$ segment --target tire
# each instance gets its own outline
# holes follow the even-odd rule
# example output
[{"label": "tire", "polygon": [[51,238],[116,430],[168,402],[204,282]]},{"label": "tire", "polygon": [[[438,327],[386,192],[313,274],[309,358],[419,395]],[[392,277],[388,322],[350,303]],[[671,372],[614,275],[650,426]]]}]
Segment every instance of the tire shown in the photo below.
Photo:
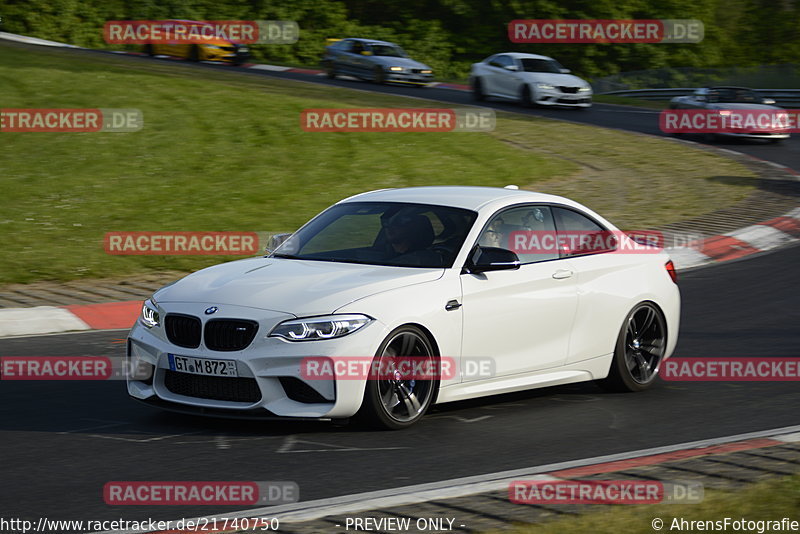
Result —
[{"label": "tire", "polygon": [[376,84],[381,85],[385,83],[385,73],[381,67],[375,67],[373,73],[373,79],[372,81]]},{"label": "tire", "polygon": [[483,86],[482,82],[480,78],[475,78],[472,83],[472,89],[473,99],[476,101],[484,101],[486,97],[483,91]]},{"label": "tire", "polygon": [[655,382],[666,347],[667,337],[666,322],[660,310],[654,303],[647,301],[639,304],[630,311],[622,325],[617,341],[608,377],[597,382],[602,387],[610,391],[623,392],[641,391],[647,389]]},{"label": "tire", "polygon": [[151,57],[156,56],[155,51],[153,45],[150,43],[144,45],[144,49],[143,50],[145,54]]},{"label": "tire", "polygon": [[327,78],[330,79],[334,79],[338,76],[337,75],[335,68],[332,63],[329,63],[326,67],[325,69]]},{"label": "tire", "polygon": [[188,57],[189,61],[196,62],[200,61],[200,49],[198,45],[193,45],[191,49]]},{"label": "tire", "polygon": [[[357,417],[374,429],[395,430],[409,427],[422,418],[430,406],[438,390],[439,380],[403,380],[386,378],[373,374],[366,384],[363,402]],[[379,347],[374,360],[379,368],[385,369],[398,356],[412,356],[434,360],[438,360],[433,344],[425,333],[418,327],[407,325],[398,328],[391,332]]]},{"label": "tire", "polygon": [[534,103],[532,97],[531,90],[529,85],[524,85],[520,93],[520,104],[524,107],[534,107]]}]

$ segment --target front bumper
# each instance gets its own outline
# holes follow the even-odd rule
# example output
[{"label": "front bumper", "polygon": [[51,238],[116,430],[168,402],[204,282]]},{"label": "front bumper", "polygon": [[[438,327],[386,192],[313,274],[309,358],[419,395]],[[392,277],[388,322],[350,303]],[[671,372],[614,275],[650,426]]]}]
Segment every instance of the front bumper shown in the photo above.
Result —
[{"label": "front bumper", "polygon": [[[383,324],[376,321],[345,337],[324,341],[290,342],[266,336],[278,322],[295,317],[283,313],[229,305],[219,305],[221,313],[212,318],[248,319],[259,323],[258,331],[249,346],[239,351],[215,351],[207,348],[204,339],[197,348],[184,348],[169,342],[163,325],[149,329],[137,321],[128,337],[128,364],[139,369],[142,363],[152,365],[153,374],[148,380],[128,380],[128,395],[149,404],[186,413],[247,418],[347,418],[355,414],[361,406],[366,381],[355,378],[347,380],[309,379],[301,375],[301,364],[305,357],[372,357],[384,334]],[[169,354],[199,358],[236,361],[238,378],[211,377],[180,372],[170,368]],[[208,319],[202,312],[214,303],[171,303],[164,312],[191,315],[200,319],[204,330]]]},{"label": "front bumper", "polygon": [[591,107],[593,92],[564,92],[559,89],[545,89],[537,88],[535,91],[535,103],[539,105],[550,106],[583,107]]},{"label": "front bumper", "polygon": [[434,81],[433,74],[423,74],[407,70],[405,71],[397,72],[385,71],[385,82],[419,85],[427,85]]},{"label": "front bumper", "polygon": [[762,132],[725,132],[717,134],[722,136],[738,138],[759,139],[786,139],[790,138],[790,133]]},{"label": "front bumper", "polygon": [[243,51],[237,47],[236,50],[212,49],[205,49],[205,59],[209,61],[218,61],[240,65],[248,62],[250,58],[250,54],[248,50]]}]

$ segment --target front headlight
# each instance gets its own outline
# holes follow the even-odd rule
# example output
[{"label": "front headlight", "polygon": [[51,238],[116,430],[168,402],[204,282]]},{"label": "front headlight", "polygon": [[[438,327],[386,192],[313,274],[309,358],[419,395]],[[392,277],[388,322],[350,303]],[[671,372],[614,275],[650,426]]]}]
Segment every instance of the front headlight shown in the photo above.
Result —
[{"label": "front headlight", "polygon": [[543,83],[542,84],[541,82],[536,84],[539,89],[546,89],[551,90],[555,88],[555,86],[551,84]]},{"label": "front headlight", "polygon": [[432,70],[428,69],[424,69],[419,71],[421,72],[419,73],[424,74],[432,74]]},{"label": "front headlight", "polygon": [[248,52],[249,52],[249,48],[245,46],[240,46],[238,49],[238,51],[243,53]]},{"label": "front headlight", "polygon": [[591,91],[591,87],[587,86],[579,88],[579,92],[587,92]]},{"label": "front headlight", "polygon": [[395,66],[390,66],[389,69],[390,71],[395,72],[399,72],[403,71],[403,67]]},{"label": "front headlight", "polygon": [[367,316],[359,314],[344,314],[290,320],[278,324],[267,337],[280,337],[290,341],[305,341],[330,339],[342,337],[352,333],[374,320]]},{"label": "front headlight", "polygon": [[215,50],[223,50],[223,48],[219,46],[207,44],[204,46],[208,49]]},{"label": "front headlight", "polygon": [[149,328],[155,327],[160,325],[160,315],[155,302],[151,299],[147,299],[143,304],[140,321],[143,325]]}]

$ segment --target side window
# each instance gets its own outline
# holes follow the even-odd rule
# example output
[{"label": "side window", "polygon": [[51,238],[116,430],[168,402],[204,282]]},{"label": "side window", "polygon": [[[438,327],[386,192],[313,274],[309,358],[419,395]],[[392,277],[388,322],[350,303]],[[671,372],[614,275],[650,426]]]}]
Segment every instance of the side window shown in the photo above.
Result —
[{"label": "side window", "polygon": [[558,233],[558,240],[564,256],[575,256],[607,252],[615,250],[617,245],[617,239],[613,234],[588,217],[571,209],[554,207],[553,211],[555,216]]},{"label": "side window", "polygon": [[512,59],[509,56],[503,55],[496,57],[494,61],[494,66],[501,68],[514,64]]},{"label": "side window", "polygon": [[560,255],[557,245],[555,224],[551,208],[546,206],[521,206],[507,209],[494,216],[487,225],[479,240],[480,246],[491,246],[503,248],[514,251],[520,259],[523,264],[558,259]]},{"label": "side window", "polygon": [[510,64],[509,58],[504,55],[498,55],[491,59],[488,65],[498,68],[502,68],[506,65]]},{"label": "side window", "polygon": [[361,54],[361,52],[365,50],[363,43],[359,41],[355,41],[352,46],[349,52],[356,54]]}]

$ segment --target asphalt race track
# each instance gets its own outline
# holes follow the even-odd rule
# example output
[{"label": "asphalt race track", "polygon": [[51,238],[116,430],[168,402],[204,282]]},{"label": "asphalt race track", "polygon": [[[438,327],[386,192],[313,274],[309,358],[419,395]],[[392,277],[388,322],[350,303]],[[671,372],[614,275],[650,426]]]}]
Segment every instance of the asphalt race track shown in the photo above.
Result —
[{"label": "asphalt race track", "polygon": [[[1,506],[4,517],[67,519],[171,519],[225,513],[217,507],[110,507],[101,500],[104,483],[117,480],[286,480],[298,482],[303,501],[577,459],[799,424],[800,388],[796,382],[659,382],[651,390],[636,394],[607,394],[592,384],[557,387],[457,403],[436,408],[414,428],[398,432],[371,432],[355,427],[339,427],[326,423],[272,423],[217,420],[163,413],[128,399],[123,382],[5,382],[0,383],[0,440],[3,444]],[[684,302],[680,339],[675,356],[797,357],[800,344],[800,286],[797,282],[800,247],[793,247],[679,275]],[[0,356],[123,356],[125,331],[108,331],[0,340]],[[657,115],[627,108],[599,105],[590,110],[524,110],[512,104],[488,103],[493,107],[657,134]],[[304,75],[281,74],[349,87],[432,97],[457,104],[471,102],[468,94],[449,90],[383,87]],[[800,169],[800,146],[795,138],[780,146],[741,142],[730,148]]]}]

